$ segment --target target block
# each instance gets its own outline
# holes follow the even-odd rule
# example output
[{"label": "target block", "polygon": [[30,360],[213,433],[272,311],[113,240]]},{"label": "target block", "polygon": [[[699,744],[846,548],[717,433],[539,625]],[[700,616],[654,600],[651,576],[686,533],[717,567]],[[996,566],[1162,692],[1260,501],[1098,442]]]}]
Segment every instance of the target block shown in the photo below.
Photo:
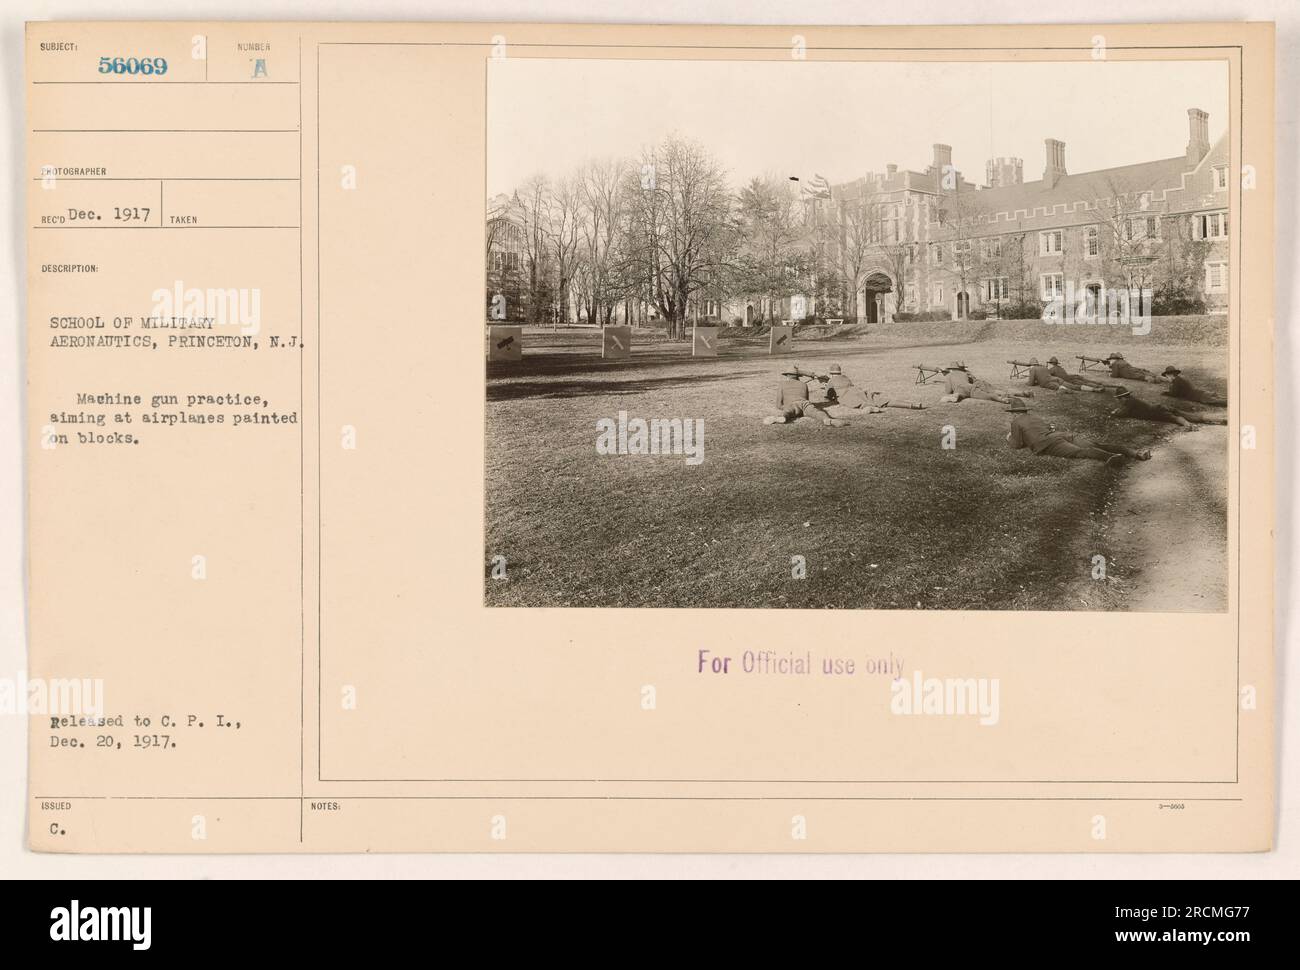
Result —
[{"label": "target block", "polygon": [[769,353],[773,355],[787,352],[791,349],[793,341],[793,327],[784,325],[776,325],[771,327],[770,336]]},{"label": "target block", "polygon": [[719,327],[706,327],[694,326],[692,333],[692,357],[714,357],[718,356]]},{"label": "target block", "polygon": [[522,359],[522,326],[489,326],[488,360],[493,361],[510,361],[517,362]]},{"label": "target block", "polygon": [[632,330],[630,326],[605,326],[602,331],[602,358],[624,358],[630,356],[632,341]]}]

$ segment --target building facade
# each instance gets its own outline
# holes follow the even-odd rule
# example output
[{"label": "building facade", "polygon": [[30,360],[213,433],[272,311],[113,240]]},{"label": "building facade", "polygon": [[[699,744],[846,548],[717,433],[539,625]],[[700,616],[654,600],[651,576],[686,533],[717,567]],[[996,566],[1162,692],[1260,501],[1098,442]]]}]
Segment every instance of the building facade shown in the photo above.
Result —
[{"label": "building facade", "polygon": [[930,164],[923,170],[903,170],[891,164],[884,173],[872,173],[805,201],[812,244],[828,248],[826,264],[854,293],[839,302],[839,313],[873,322],[892,319],[897,313],[965,318],[1114,313],[1117,305],[1149,312],[1226,312],[1228,296],[1229,156],[1226,135],[1209,144],[1207,114],[1196,107],[1188,110],[1188,140],[1182,155],[1088,173],[1069,173],[1064,142],[1046,138],[1042,178],[1025,182],[1023,158],[994,158],[986,162],[983,185],[974,184],[952,165],[952,147],[935,143]]},{"label": "building facade", "polygon": [[[1193,107],[1187,111],[1188,138],[1181,154],[1125,166],[1080,173],[1069,172],[1065,142],[1045,138],[1042,177],[1025,182],[1026,160],[1013,157],[988,158],[980,185],[955,168],[951,146],[935,143],[929,165],[920,171],[887,164],[886,170],[834,185],[819,176],[802,184],[802,234],[792,252],[789,282],[782,294],[736,294],[729,279],[720,279],[717,292],[695,292],[684,312],[687,322],[723,324],[835,318],[876,323],[895,319],[977,319],[1063,317],[1101,318],[1134,314],[1226,313],[1229,293],[1229,151],[1226,134],[1211,145],[1207,112]],[[489,201],[487,228],[487,319],[537,323],[584,322],[573,275],[566,275],[563,292],[554,281],[548,246],[529,238],[518,198],[499,196]],[[644,297],[624,300],[612,309],[611,322],[654,323],[659,313]]]}]

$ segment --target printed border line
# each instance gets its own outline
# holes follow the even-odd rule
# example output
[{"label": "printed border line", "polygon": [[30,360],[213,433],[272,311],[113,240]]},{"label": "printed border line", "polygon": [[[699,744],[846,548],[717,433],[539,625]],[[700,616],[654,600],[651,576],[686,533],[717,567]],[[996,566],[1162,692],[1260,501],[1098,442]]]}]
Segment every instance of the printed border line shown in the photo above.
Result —
[{"label": "printed border line", "polygon": [[[507,46],[530,49],[692,50],[711,51],[727,50],[789,52],[790,45],[751,45],[627,44],[510,42]],[[1078,46],[912,47],[874,47],[810,45],[806,49],[812,51],[871,52],[1052,51],[1091,52],[1092,46]],[[317,46],[423,46],[461,48],[492,48],[492,42],[466,41],[319,41]],[[1242,45],[1179,44],[1175,45],[1107,45],[1107,50],[1240,50]],[[803,30],[825,29],[832,30],[855,29],[854,25],[815,25],[797,28]],[[735,29],[781,29],[781,25],[738,25]],[[966,28],[984,26],[1048,26],[1060,28],[1076,25],[965,25]],[[1114,26],[1124,28],[1141,25],[1125,24],[1090,24],[1081,27]],[[634,27],[652,27],[657,25],[618,24],[597,26]],[[961,26],[955,25],[932,24],[919,26],[933,28]],[[680,24],[675,26],[692,27],[729,25]],[[505,26],[509,25],[483,23],[482,26]],[[520,26],[553,26],[533,23]],[[226,83],[268,83],[248,81]],[[202,83],[198,82],[170,82],[175,83]]]},{"label": "printed border line", "polygon": [[[380,801],[428,800],[435,801],[755,801],[996,801],[1000,802],[1043,801],[1221,802],[1244,802],[1244,797],[1173,796],[1165,799],[1154,796],[812,796],[780,795],[726,796],[512,795],[492,796],[472,795],[361,795],[331,796],[307,796],[308,800],[350,801]],[[197,795],[66,795],[62,796],[30,796],[37,801],[302,801],[302,795],[209,796]]]},{"label": "printed border line", "polygon": [[[299,350],[299,427],[300,545],[299,585],[300,589],[300,726],[299,779],[300,808],[299,843],[303,843],[305,832],[305,759],[305,552],[306,513],[305,508],[305,432],[304,403],[305,357],[301,347],[304,337],[304,290],[303,187],[302,86],[298,85],[299,183],[299,326],[298,330]],[[302,79],[302,35],[298,35],[298,78]]]},{"label": "printed border line", "polygon": [[[321,620],[323,596],[323,480],[320,455],[320,367],[323,332],[320,293],[321,208],[320,187],[320,100],[320,48],[326,46],[403,46],[488,48],[491,43],[463,42],[406,42],[322,41],[317,43],[316,71],[317,207],[316,243],[317,253],[317,517],[318,543],[317,630],[318,688],[317,783],[578,783],[743,784],[1137,784],[1183,784],[1234,785],[1240,783],[1240,752],[1241,552],[1242,545],[1241,516],[1242,462],[1238,461],[1237,641],[1236,646],[1237,683],[1234,694],[1236,728],[1234,745],[1236,760],[1232,781],[1094,780],[1036,781],[1006,780],[912,780],[900,782],[869,780],[839,781],[834,780],[688,779],[459,779],[327,778],[323,776],[323,715],[321,703],[323,684],[323,633]],[[671,45],[653,44],[540,44],[522,43],[510,45],[532,49],[598,49],[741,50],[786,51],[786,46]],[[1239,91],[1238,141],[1240,157],[1244,151],[1244,44],[1226,45],[1159,45],[1111,46],[1113,50],[1195,50],[1236,51]],[[1089,51],[1091,47],[965,47],[882,47],[818,47],[813,49],[853,52],[928,51],[973,51],[996,52],[1035,51]],[[1238,310],[1237,348],[1238,354],[1238,386],[1240,390],[1244,365],[1242,350],[1241,287],[1239,282],[1236,295]],[[1237,233],[1237,273],[1240,280],[1243,231]],[[1239,211],[1236,218],[1240,229],[1244,215]],[[1239,210],[1244,209],[1238,185]],[[603,796],[573,796],[600,800]],[[420,796],[434,798],[462,796]]]},{"label": "printed border line", "polygon": [[123,86],[150,85],[166,86],[183,85],[249,84],[256,85],[298,85],[301,81],[261,80],[221,80],[217,81],[201,80],[173,80],[169,81],[151,80],[138,80],[134,81],[120,80],[107,80],[89,79],[87,80],[34,80],[30,82],[35,85],[82,84],[103,84]]}]

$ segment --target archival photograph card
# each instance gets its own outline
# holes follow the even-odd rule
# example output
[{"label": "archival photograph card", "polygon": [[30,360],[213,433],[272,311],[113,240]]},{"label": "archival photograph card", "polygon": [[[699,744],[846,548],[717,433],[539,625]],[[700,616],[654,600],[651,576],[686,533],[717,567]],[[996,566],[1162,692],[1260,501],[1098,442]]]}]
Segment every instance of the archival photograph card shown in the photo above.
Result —
[{"label": "archival photograph card", "polygon": [[882,28],[173,22],[28,24],[27,60],[29,671],[10,702],[30,714],[29,845],[38,851],[80,853],[403,852],[1161,852],[1270,850],[1273,840],[1274,93],[1272,25],[1247,23]]}]

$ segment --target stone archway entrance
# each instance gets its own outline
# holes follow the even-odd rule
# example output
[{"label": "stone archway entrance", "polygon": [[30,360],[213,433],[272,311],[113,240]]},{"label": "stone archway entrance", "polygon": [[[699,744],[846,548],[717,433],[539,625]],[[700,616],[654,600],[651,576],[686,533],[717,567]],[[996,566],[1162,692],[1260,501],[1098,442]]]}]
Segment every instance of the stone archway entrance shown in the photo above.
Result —
[{"label": "stone archway entrance", "polygon": [[750,327],[753,321],[754,309],[753,304],[746,304],[744,312],[744,320],[743,325],[746,327]]},{"label": "stone archway entrance", "polygon": [[956,319],[960,320],[964,320],[968,318],[970,313],[970,295],[965,291],[959,291],[956,297]]},{"label": "stone archway entrance", "polygon": [[867,277],[863,285],[863,315],[867,323],[889,322],[892,318],[892,282],[884,272],[874,272]]}]

